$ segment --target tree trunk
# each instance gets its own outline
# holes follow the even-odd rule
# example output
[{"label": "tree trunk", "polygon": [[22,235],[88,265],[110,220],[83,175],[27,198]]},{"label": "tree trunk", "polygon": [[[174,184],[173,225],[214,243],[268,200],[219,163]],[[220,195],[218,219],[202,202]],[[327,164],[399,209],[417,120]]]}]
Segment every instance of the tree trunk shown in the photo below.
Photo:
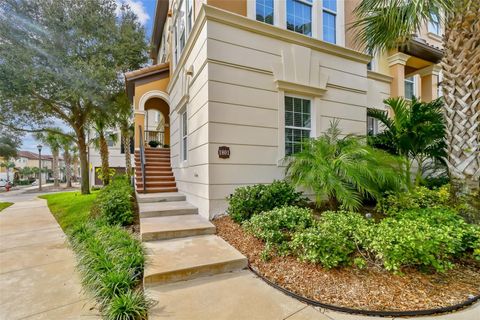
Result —
[{"label": "tree trunk", "polygon": [[52,152],[53,161],[52,166],[53,175],[54,183],[54,187],[59,187],[60,183],[59,182],[59,152],[57,149],[53,149]]},{"label": "tree trunk", "polygon": [[103,133],[99,135],[99,141],[100,153],[102,168],[102,180],[104,185],[108,185],[110,181],[110,176],[109,159],[108,146],[107,142]]},{"label": "tree trunk", "polygon": [[126,173],[128,177],[130,177],[132,173],[131,158],[130,147],[130,137],[129,130],[126,130],[122,136],[123,141],[125,158],[126,168]]},{"label": "tree trunk", "polygon": [[73,179],[76,183],[77,182],[78,172],[78,158],[79,157],[75,156],[73,158]]},{"label": "tree trunk", "polygon": [[65,167],[66,185],[67,189],[68,188],[72,187],[71,178],[72,174],[71,173],[71,156],[69,151],[67,149],[64,153]]},{"label": "tree trunk", "polygon": [[82,128],[76,130],[78,149],[80,161],[81,181],[81,194],[90,194],[89,179],[89,166],[87,152],[87,145],[86,143],[85,134]]},{"label": "tree trunk", "polygon": [[478,187],[478,181],[480,177],[480,67],[480,14],[480,1],[464,0],[457,0],[454,12],[448,19],[445,27],[444,44],[444,55],[442,60],[443,76],[442,84],[445,102],[444,112],[446,121],[447,164],[452,178],[465,181],[469,185]]}]

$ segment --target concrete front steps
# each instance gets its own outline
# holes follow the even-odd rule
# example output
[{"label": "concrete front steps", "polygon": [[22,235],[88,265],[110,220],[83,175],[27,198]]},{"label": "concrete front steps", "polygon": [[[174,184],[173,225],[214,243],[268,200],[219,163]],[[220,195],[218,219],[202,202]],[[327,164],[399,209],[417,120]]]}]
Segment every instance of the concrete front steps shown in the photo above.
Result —
[{"label": "concrete front steps", "polygon": [[209,221],[198,214],[198,209],[185,200],[185,196],[177,192],[166,193],[136,194],[139,209],[141,238],[145,245],[147,253],[147,261],[144,271],[144,287],[154,287],[169,283],[194,279],[200,277],[219,274],[244,269],[247,265],[247,259],[239,252],[215,234],[215,226]]}]

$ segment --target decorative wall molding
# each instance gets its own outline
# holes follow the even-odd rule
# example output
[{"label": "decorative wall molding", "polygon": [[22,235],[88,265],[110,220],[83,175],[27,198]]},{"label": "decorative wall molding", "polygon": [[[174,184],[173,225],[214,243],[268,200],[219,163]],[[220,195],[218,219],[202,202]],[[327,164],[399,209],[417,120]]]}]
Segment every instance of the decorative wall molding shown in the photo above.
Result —
[{"label": "decorative wall molding", "polygon": [[138,111],[145,111],[145,104],[149,99],[154,98],[159,98],[163,100],[169,105],[170,105],[169,97],[168,94],[163,91],[157,90],[151,90],[153,91],[149,91],[142,95],[139,101]]}]

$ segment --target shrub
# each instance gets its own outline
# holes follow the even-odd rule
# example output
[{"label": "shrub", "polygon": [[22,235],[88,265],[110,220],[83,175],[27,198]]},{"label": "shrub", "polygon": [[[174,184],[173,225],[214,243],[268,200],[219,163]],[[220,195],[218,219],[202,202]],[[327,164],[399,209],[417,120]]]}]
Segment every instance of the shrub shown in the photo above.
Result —
[{"label": "shrub", "polygon": [[241,222],[250,219],[252,215],[271,210],[277,207],[285,206],[306,205],[306,199],[302,197],[302,193],[295,190],[293,186],[284,181],[274,181],[272,184],[266,185],[259,184],[251,186],[237,188],[233,194],[228,197],[229,206],[227,211],[234,221]]},{"label": "shrub", "polygon": [[379,200],[377,204],[377,210],[384,213],[384,214],[391,215],[404,211],[426,208],[437,208],[450,206],[450,192],[448,186],[442,186],[440,189],[431,190],[425,187],[416,187],[410,191],[406,192],[392,193],[387,193],[386,196]]},{"label": "shrub", "polygon": [[290,240],[292,233],[302,230],[309,227],[313,224],[314,219],[310,210],[305,208],[301,208],[292,206],[288,206],[277,208],[259,215],[254,215],[250,220],[245,222],[244,225],[245,229],[256,237],[266,242],[266,252],[270,250],[273,247],[277,247],[284,253],[288,251],[287,242]]},{"label": "shrub", "polygon": [[339,203],[343,209],[356,210],[361,206],[363,199],[367,197],[375,199],[380,198],[383,190],[399,190],[404,184],[404,180],[399,172],[401,168],[401,162],[395,157],[384,151],[368,146],[362,138],[349,135],[340,139],[341,132],[337,127],[339,122],[333,122],[325,135],[315,139],[310,139],[305,142],[301,151],[291,156],[287,169],[287,176],[295,186],[302,186],[311,190],[315,193],[319,206],[327,199],[331,209],[337,209]]},{"label": "shrub", "polygon": [[155,148],[159,145],[160,145],[160,142],[159,142],[155,140],[152,140],[148,142],[148,143],[150,147]]},{"label": "shrub", "polygon": [[357,244],[365,231],[369,224],[367,220],[357,213],[349,212],[324,212],[317,223],[312,227],[296,233],[293,237],[291,244],[292,248],[301,260],[315,263],[319,263],[326,268],[332,268],[352,262],[352,255],[357,249]]},{"label": "shrub", "polygon": [[133,221],[134,214],[132,201],[133,197],[133,190],[128,181],[128,180],[122,177],[114,179],[109,185],[100,190],[96,203],[100,217],[106,220],[106,222],[112,225],[117,224],[123,225],[123,226],[131,224]]},{"label": "shrub", "polygon": [[467,223],[453,211],[448,209],[418,209],[413,211],[403,212],[394,217],[384,219],[374,227],[370,229],[369,235],[363,239],[363,246],[375,255],[377,259],[381,260],[385,268],[390,271],[399,272],[401,267],[408,266],[433,267],[437,271],[444,271],[453,267],[452,258],[466,250],[473,245],[473,236],[472,231]]},{"label": "shrub", "polygon": [[[108,319],[119,319],[111,315],[122,315],[122,319],[137,319],[146,316],[147,310],[146,299],[141,292],[135,292],[136,288],[141,284],[144,261],[144,250],[140,241],[129,232],[117,225],[109,225],[101,221],[95,221],[83,225],[71,233],[70,240],[77,256],[78,268],[82,277],[82,285],[91,292],[100,303],[101,310]],[[142,316],[137,316],[140,312]]]}]

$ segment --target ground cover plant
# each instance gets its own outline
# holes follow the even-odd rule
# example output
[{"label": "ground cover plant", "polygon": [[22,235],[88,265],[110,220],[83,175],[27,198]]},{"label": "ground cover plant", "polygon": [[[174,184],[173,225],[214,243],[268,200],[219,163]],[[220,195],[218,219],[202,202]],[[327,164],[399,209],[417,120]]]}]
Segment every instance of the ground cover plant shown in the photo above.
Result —
[{"label": "ground cover plant", "polygon": [[134,219],[134,212],[132,198],[132,189],[127,178],[119,177],[113,180],[108,187],[103,188],[88,195],[82,195],[78,193],[62,193],[43,196],[48,202],[50,209],[68,236],[69,241],[77,257],[77,267],[81,275],[83,287],[94,296],[104,319],[146,319],[148,309],[151,303],[145,296],[142,289],[143,268],[145,260],[145,254],[141,242],[138,237],[126,228]]},{"label": "ground cover plant", "polygon": [[0,202],[0,211],[1,211],[7,208],[12,205],[14,204],[10,202]]}]

